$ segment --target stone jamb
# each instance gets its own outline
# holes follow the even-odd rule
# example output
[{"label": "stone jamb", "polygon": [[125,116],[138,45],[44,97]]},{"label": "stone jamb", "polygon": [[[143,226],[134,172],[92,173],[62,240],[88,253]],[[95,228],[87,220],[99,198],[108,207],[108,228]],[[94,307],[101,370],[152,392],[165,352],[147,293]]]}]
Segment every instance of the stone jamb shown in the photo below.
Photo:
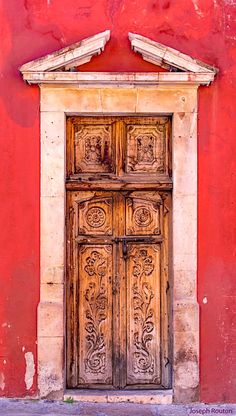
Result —
[{"label": "stone jamb", "polygon": [[40,280],[40,302],[38,308],[38,380],[39,394],[41,398],[62,398],[65,390],[65,362],[64,358],[65,318],[64,277],[65,259],[65,169],[66,115],[92,115],[109,114],[120,115],[171,114],[173,118],[172,130],[173,152],[173,297],[173,398],[175,402],[189,402],[198,400],[199,372],[199,310],[197,300],[196,275],[197,261],[197,91],[198,85],[185,85],[134,87],[105,87],[101,86],[86,88],[74,85],[41,85],[41,257]]}]

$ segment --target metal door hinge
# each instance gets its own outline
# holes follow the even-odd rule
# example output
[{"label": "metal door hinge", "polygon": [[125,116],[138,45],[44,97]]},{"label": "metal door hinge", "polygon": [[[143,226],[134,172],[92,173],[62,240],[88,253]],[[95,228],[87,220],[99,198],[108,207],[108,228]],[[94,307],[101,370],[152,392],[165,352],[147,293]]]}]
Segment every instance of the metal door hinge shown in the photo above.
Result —
[{"label": "metal door hinge", "polygon": [[166,368],[168,364],[169,366],[170,362],[170,361],[168,357],[164,357],[164,360],[166,360],[165,365]]}]

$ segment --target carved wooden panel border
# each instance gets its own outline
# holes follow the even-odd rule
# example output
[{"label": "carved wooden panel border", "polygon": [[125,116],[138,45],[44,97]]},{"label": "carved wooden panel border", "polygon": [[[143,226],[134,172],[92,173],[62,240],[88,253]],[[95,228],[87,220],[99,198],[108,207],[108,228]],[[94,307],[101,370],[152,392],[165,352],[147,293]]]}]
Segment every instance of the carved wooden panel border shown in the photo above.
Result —
[{"label": "carved wooden panel border", "polygon": [[[170,328],[170,274],[168,268],[171,201],[171,192],[121,191],[117,192],[103,191],[67,191],[67,355],[67,384],[69,388],[132,388],[166,388],[171,386],[171,366],[172,360]],[[130,235],[129,231],[139,218],[142,227],[136,227],[136,234]],[[106,217],[111,217],[113,226],[108,235],[106,225]],[[143,203],[152,220],[147,223],[143,208]],[[90,223],[88,232],[84,225],[88,218],[95,220]],[[134,208],[134,216],[132,211],[127,215],[127,200],[129,208]],[[102,209],[109,202],[107,212]],[[156,227],[157,220],[159,225],[158,234]],[[91,207],[94,212],[90,215]],[[144,232],[146,227],[148,232]]]},{"label": "carved wooden panel border", "polygon": [[172,188],[172,174],[171,167],[172,155],[171,117],[152,116],[139,118],[139,117],[122,116],[114,117],[104,115],[99,117],[67,117],[67,189],[81,189],[86,187],[97,189],[98,181],[101,190],[104,186],[111,189],[125,187],[130,189],[155,186]]}]

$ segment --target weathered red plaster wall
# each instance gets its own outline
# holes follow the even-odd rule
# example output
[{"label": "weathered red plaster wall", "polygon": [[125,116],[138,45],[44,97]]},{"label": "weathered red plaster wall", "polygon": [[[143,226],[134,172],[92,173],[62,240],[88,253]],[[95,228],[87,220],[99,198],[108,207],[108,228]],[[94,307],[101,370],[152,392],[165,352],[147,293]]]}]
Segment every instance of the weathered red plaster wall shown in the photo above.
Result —
[{"label": "weathered red plaster wall", "polygon": [[[0,236],[1,241],[0,254],[1,279],[0,302],[0,394],[8,396],[34,395],[36,391],[36,376],[32,387],[26,389],[25,378],[26,366],[25,353],[32,352],[36,363],[36,310],[39,297],[39,93],[37,87],[24,84],[17,69],[21,64],[106,29],[111,29],[112,37],[103,55],[95,58],[81,69],[94,71],[155,70],[155,68],[130,51],[127,32],[133,31],[157,40],[219,67],[220,73],[215,82],[210,88],[201,88],[199,92],[199,199],[198,292],[201,314],[201,400],[207,402],[236,402],[235,376],[236,372],[236,313],[235,290],[236,258],[236,112],[236,4],[234,0],[68,0],[1,0],[0,30],[1,34],[0,61],[0,128],[1,134],[0,167],[1,171]],[[204,297],[208,298],[206,305],[202,301]]]}]

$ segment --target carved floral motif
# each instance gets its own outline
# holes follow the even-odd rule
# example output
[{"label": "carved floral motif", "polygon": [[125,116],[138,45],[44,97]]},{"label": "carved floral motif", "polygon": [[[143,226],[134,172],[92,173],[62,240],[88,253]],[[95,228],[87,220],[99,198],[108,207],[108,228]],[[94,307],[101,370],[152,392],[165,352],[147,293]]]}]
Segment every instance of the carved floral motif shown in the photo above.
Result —
[{"label": "carved floral motif", "polygon": [[75,134],[74,138],[75,152],[75,173],[104,172],[108,172],[112,171],[112,133],[110,125],[91,125],[85,124],[83,125],[75,124]]},{"label": "carved floral motif", "polygon": [[166,146],[166,126],[155,123],[156,124],[140,125],[139,124],[133,125],[129,125],[127,128],[127,162],[126,166],[127,172],[137,172],[164,173],[166,168],[165,164]]},{"label": "carved floral motif", "polygon": [[154,145],[155,143],[154,138],[152,135],[144,134],[142,136],[138,136],[137,139],[137,159],[139,163],[152,163],[154,160]]},{"label": "carved floral motif", "polygon": [[143,280],[143,278],[150,276],[154,270],[153,257],[148,254],[148,249],[138,249],[133,257],[134,266],[133,267],[132,274],[136,281],[133,285],[132,290],[133,293],[134,321],[136,329],[134,334],[133,341],[135,348],[133,356],[133,369],[134,373],[145,373],[154,374],[154,357],[149,348],[153,338],[152,333],[154,329],[154,324],[153,320],[154,312],[151,306],[152,300],[154,297],[154,292],[151,286],[148,282]]},{"label": "carved floral motif", "polygon": [[103,321],[105,321],[107,317],[107,312],[108,302],[106,285],[103,280],[107,273],[107,259],[101,255],[98,251],[94,250],[86,260],[85,272],[91,277],[96,277],[96,281],[90,281],[85,292],[85,299],[87,303],[87,308],[85,312],[87,321],[85,325],[85,329],[87,333],[86,338],[88,348],[84,360],[86,373],[93,373],[97,374],[100,373],[104,374],[106,369],[106,363],[105,340],[102,325]]},{"label": "carved floral motif", "polygon": [[85,139],[85,159],[87,163],[96,164],[100,164],[102,160],[102,138],[98,136],[91,136]]}]

